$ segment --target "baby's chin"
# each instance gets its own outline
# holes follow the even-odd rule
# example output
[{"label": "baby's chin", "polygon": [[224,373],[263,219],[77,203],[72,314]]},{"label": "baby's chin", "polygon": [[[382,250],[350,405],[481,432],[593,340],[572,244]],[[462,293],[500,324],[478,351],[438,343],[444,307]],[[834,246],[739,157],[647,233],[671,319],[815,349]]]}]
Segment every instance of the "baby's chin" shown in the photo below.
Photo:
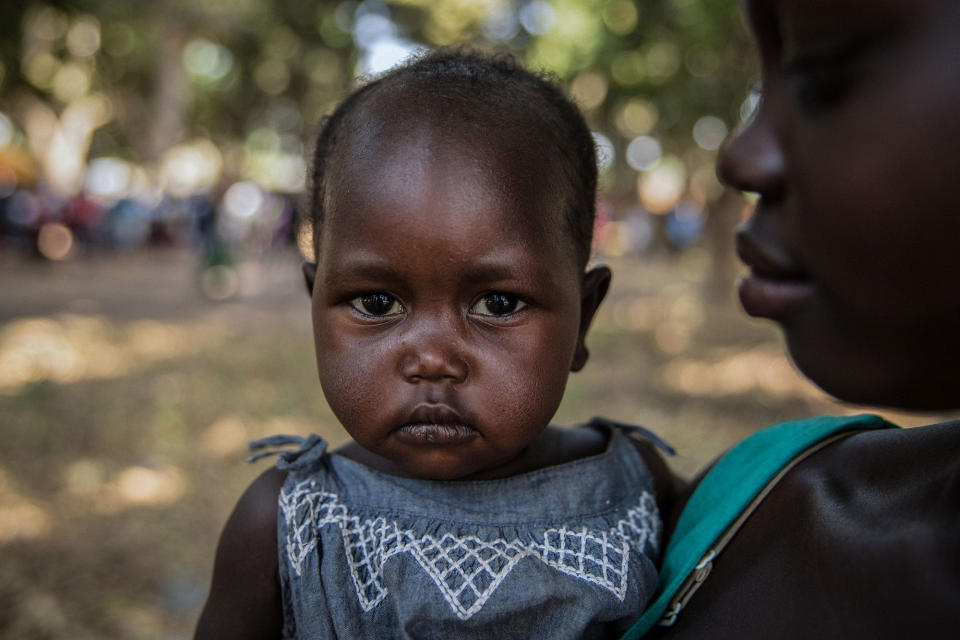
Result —
[{"label": "baby's chin", "polygon": [[452,452],[443,450],[409,457],[396,463],[403,471],[404,475],[428,480],[447,481],[466,481],[495,479],[513,475],[515,467],[515,456],[502,457],[498,456],[487,460],[470,451]]}]

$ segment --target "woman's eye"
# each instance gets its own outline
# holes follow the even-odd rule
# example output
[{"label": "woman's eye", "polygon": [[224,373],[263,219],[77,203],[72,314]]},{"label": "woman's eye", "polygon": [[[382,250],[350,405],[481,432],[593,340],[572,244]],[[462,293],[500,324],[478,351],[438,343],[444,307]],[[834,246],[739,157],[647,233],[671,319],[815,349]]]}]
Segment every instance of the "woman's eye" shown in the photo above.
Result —
[{"label": "woman's eye", "polygon": [[841,74],[825,70],[807,70],[803,71],[795,71],[790,74],[796,97],[801,108],[811,114],[817,114],[827,110],[839,104],[845,96],[848,88],[847,80]]},{"label": "woman's eye", "polygon": [[365,314],[375,316],[387,316],[402,313],[404,309],[400,302],[394,297],[388,294],[379,292],[375,292],[362,295],[352,299],[350,303],[353,308]]},{"label": "woman's eye", "polygon": [[527,303],[519,299],[518,295],[507,293],[496,292],[485,295],[476,302],[470,310],[473,313],[486,316],[504,316],[518,311],[526,307]]},{"label": "woman's eye", "polygon": [[857,78],[856,67],[858,62],[862,57],[863,49],[855,44],[842,47],[830,53],[813,55],[809,57],[796,59],[785,68],[785,76],[792,87],[801,109],[814,116],[840,104],[852,88]]}]

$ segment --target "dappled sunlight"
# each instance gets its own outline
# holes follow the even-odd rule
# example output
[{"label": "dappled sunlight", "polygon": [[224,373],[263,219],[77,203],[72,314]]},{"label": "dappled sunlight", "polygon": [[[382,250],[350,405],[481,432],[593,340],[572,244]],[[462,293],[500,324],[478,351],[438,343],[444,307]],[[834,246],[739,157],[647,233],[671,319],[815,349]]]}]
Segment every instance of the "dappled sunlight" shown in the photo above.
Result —
[{"label": "dappled sunlight", "polygon": [[94,459],[80,459],[67,464],[63,474],[64,486],[68,494],[75,497],[91,497],[101,491],[106,481],[106,471],[102,461]]},{"label": "dappled sunlight", "polygon": [[100,316],[85,316],[66,314],[50,318],[27,318],[16,320],[0,328],[0,394],[15,394],[26,384],[43,381],[65,384],[94,379],[109,379],[131,374],[155,362],[176,357],[188,351],[192,345],[202,344],[207,348],[218,343],[218,332],[210,327],[199,324],[188,326],[168,324],[150,320],[137,321],[125,326],[119,326]]},{"label": "dappled sunlight", "polygon": [[[0,599],[13,592],[13,620],[0,634],[26,638],[187,637],[203,600],[219,532],[240,494],[274,459],[246,465],[249,441],[277,433],[304,435],[316,432],[336,450],[348,437],[322,398],[310,342],[309,307],[298,286],[261,302],[253,300],[213,305],[198,295],[174,300],[178,314],[133,321],[122,312],[15,318],[0,327],[0,406],[7,446],[0,453]],[[865,409],[835,404],[791,368],[776,332],[766,324],[746,321],[733,302],[704,296],[710,273],[709,255],[692,251],[679,256],[610,258],[614,286],[587,341],[593,355],[584,371],[572,377],[557,424],[573,424],[598,414],[647,426],[667,439],[679,452],[670,464],[678,474],[691,476],[720,452],[762,425],[818,413],[859,413]],[[155,261],[137,277],[138,287],[120,288],[134,273],[108,265],[62,276],[60,295],[77,290],[82,282],[96,282],[85,298],[115,298],[114,310],[138,303],[143,281],[175,282],[188,271],[171,262]],[[20,288],[28,290],[44,282],[45,271],[20,271]],[[900,424],[931,423],[936,418],[894,415]],[[296,265],[275,263],[269,285]]]},{"label": "dappled sunlight", "polygon": [[50,532],[52,525],[52,518],[48,509],[35,501],[29,499],[20,493],[13,478],[5,469],[0,468],[0,547],[14,540],[33,539],[45,536]]},{"label": "dappled sunlight", "polygon": [[168,465],[160,468],[151,468],[140,466],[130,466],[123,469],[94,496],[94,506],[97,511],[104,514],[110,514],[134,507],[168,507],[181,499],[189,486],[189,482],[184,472],[175,466]]},{"label": "dappled sunlight", "polygon": [[260,438],[275,434],[307,435],[318,430],[318,423],[310,421],[298,416],[274,416],[253,426],[253,437]]},{"label": "dappled sunlight", "polygon": [[154,505],[161,506],[170,504],[178,500],[184,493],[187,487],[187,482],[182,471],[175,467],[171,466],[159,469],[154,469],[138,466],[126,467],[119,473],[110,487],[122,503],[129,505]]},{"label": "dappled sunlight", "polygon": [[109,470],[110,464],[105,460],[83,458],[68,463],[62,473],[63,493],[59,496],[84,508],[91,507],[94,513],[101,515],[112,515],[133,507],[164,508],[173,505],[181,500],[190,486],[190,481],[186,472],[180,468],[170,464],[154,467],[136,465],[126,466],[111,474]]},{"label": "dappled sunlight", "polygon": [[249,438],[248,432],[242,420],[233,415],[226,415],[219,418],[204,429],[200,438],[200,444],[202,452],[209,457],[218,459],[235,458],[246,449]]},{"label": "dappled sunlight", "polygon": [[678,357],[668,362],[664,367],[661,375],[663,383],[671,390],[694,396],[718,397],[759,392],[778,398],[803,397],[818,397],[823,396],[792,367],[777,344],[754,347],[746,351],[731,352],[726,349],[722,355],[707,358]]},{"label": "dappled sunlight", "polygon": [[346,432],[337,424],[322,419],[308,420],[300,416],[288,415],[272,416],[263,420],[243,419],[234,414],[228,414],[218,418],[203,429],[199,439],[201,452],[207,457],[227,461],[238,461],[249,455],[248,444],[253,440],[276,434],[285,434],[305,436],[317,432],[334,447],[347,440]]},{"label": "dappled sunlight", "polygon": [[0,545],[4,544],[17,539],[30,539],[42,537],[49,533],[52,519],[47,509],[36,503],[25,501],[19,501],[11,503],[4,501],[0,503]]}]

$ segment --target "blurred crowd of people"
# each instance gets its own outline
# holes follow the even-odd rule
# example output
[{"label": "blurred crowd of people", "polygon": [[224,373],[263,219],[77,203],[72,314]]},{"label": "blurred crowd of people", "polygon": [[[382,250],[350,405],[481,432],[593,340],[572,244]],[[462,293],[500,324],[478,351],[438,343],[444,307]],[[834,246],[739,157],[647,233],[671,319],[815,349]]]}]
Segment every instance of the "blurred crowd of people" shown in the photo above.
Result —
[{"label": "blurred crowd of people", "polygon": [[94,252],[126,251],[151,247],[193,247],[211,262],[229,261],[229,252],[237,250],[256,253],[295,245],[298,198],[294,195],[270,193],[252,182],[235,182],[218,194],[201,192],[181,198],[163,192],[141,196],[129,194],[118,197],[102,197],[86,189],[70,197],[64,197],[40,183],[33,186],[0,188],[0,247],[12,253],[55,260],[62,260]]}]

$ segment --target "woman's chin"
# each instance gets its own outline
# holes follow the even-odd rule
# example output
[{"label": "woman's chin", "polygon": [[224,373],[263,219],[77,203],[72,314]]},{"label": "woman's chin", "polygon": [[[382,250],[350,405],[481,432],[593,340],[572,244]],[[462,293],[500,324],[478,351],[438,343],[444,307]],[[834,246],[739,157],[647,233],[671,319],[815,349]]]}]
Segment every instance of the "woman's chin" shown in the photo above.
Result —
[{"label": "woman's chin", "polygon": [[932,366],[931,358],[915,358],[905,357],[882,345],[859,344],[848,336],[838,336],[832,340],[816,335],[809,335],[799,330],[787,329],[786,334],[787,349],[793,363],[802,374],[817,386],[836,399],[853,404],[893,408],[915,411],[940,411],[960,408],[960,383],[953,368],[944,360],[942,367]]}]

